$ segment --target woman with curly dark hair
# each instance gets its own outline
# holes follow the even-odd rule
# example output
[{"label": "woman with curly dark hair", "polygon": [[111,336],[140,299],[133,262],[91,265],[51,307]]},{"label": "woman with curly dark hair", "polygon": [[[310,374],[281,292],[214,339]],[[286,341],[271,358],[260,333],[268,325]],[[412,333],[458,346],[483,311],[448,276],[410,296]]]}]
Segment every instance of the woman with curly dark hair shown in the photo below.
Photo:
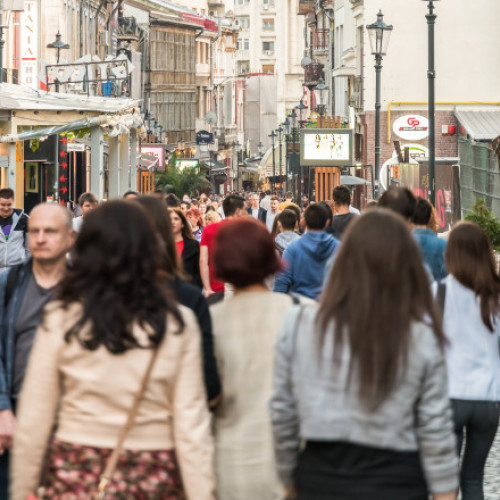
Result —
[{"label": "woman with curly dark hair", "polygon": [[145,211],[134,203],[113,200],[97,208],[86,218],[74,248],[72,266],[61,284],[58,300],[48,306],[34,344],[19,404],[19,418],[13,457],[13,500],[24,500],[41,485],[39,496],[42,500],[69,498],[93,498],[97,491],[125,498],[211,500],[215,498],[212,465],[213,446],[209,431],[209,420],[202,374],[199,330],[193,314],[187,309],[177,305],[166,289],[165,278],[159,270],[161,251]]}]

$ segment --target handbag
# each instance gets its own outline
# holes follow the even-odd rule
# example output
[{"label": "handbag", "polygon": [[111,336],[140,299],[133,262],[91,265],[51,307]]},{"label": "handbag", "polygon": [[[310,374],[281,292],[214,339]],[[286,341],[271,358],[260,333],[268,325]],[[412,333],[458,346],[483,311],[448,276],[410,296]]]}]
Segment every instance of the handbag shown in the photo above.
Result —
[{"label": "handbag", "polygon": [[[107,462],[104,470],[100,477],[100,480],[96,492],[92,493],[91,500],[101,500],[105,498],[106,490],[114,474],[119,457],[123,449],[124,442],[127,435],[134,423],[140,403],[144,395],[153,368],[158,354],[158,347],[153,352],[144,375],[139,389],[135,395],[133,404],[128,414],[126,422],[119,435],[117,444]],[[31,493],[26,500],[39,500],[39,497]]]}]

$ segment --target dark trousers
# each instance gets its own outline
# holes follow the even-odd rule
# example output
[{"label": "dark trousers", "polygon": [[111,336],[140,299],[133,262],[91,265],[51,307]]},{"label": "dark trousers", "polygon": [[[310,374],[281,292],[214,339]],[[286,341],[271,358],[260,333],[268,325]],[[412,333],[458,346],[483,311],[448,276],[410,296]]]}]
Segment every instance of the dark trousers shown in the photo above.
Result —
[{"label": "dark trousers", "polygon": [[[0,500],[7,500],[9,497],[9,475],[10,451],[6,450],[0,457]],[[17,399],[12,399],[11,401],[12,407],[14,414],[16,413]]]},{"label": "dark trousers", "polygon": [[499,424],[500,414],[500,403],[485,401],[473,401],[452,399],[455,432],[457,437],[458,454],[460,455],[465,436],[465,443],[460,474],[460,486],[463,500],[484,500],[483,481],[485,463],[495,438]]}]

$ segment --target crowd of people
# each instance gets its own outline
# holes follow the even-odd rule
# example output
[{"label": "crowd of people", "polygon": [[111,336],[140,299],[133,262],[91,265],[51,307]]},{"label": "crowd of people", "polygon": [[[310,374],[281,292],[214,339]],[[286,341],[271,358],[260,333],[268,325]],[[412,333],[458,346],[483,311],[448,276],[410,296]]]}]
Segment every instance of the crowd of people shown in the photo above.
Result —
[{"label": "crowd of people", "polygon": [[0,499],[78,500],[96,498],[176,500],[368,500],[453,500],[460,490],[462,500],[484,500],[483,471],[498,428],[500,416],[500,279],[490,242],[481,227],[469,222],[458,223],[444,240],[436,232],[433,206],[404,188],[391,188],[361,214],[351,204],[351,192],[345,185],[333,188],[332,202],[294,202],[292,192],[282,199],[270,192],[191,197],[160,193],[145,197],[131,191],[119,199],[100,204],[90,192],[80,196],[78,217],[58,204],[39,204],[28,216],[15,207],[13,190],[0,189]]}]

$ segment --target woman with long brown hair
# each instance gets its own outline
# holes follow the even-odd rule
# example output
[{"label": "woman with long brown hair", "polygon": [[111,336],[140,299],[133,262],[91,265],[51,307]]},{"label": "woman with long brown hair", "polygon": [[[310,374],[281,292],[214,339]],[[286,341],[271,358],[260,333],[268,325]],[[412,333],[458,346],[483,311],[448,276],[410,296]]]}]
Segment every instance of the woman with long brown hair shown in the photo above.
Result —
[{"label": "woman with long brown hair", "polygon": [[500,407],[500,280],[490,243],[482,228],[471,222],[457,224],[451,231],[445,255],[449,275],[439,286],[438,298],[444,307],[444,330],[449,342],[446,349],[446,356],[449,384],[449,395],[451,399],[459,454],[465,439],[460,475],[460,485],[463,500],[484,500],[483,483],[484,466],[499,426]]},{"label": "woman with long brown hair", "polygon": [[319,305],[302,307],[287,316],[276,346],[274,391],[271,404],[278,472],[290,498],[296,489],[299,500],[367,500],[427,500],[430,492],[435,500],[455,500],[458,481],[455,448],[443,353],[444,337],[435,310],[427,277],[416,245],[403,219],[385,210],[373,210],[358,218],[347,230]]},{"label": "woman with long brown hair", "polygon": [[191,283],[202,289],[202,285],[199,263],[200,259],[200,244],[194,237],[191,227],[183,211],[179,208],[172,206],[169,210],[172,228],[179,258],[182,262],[182,266],[185,273],[188,277]]}]

